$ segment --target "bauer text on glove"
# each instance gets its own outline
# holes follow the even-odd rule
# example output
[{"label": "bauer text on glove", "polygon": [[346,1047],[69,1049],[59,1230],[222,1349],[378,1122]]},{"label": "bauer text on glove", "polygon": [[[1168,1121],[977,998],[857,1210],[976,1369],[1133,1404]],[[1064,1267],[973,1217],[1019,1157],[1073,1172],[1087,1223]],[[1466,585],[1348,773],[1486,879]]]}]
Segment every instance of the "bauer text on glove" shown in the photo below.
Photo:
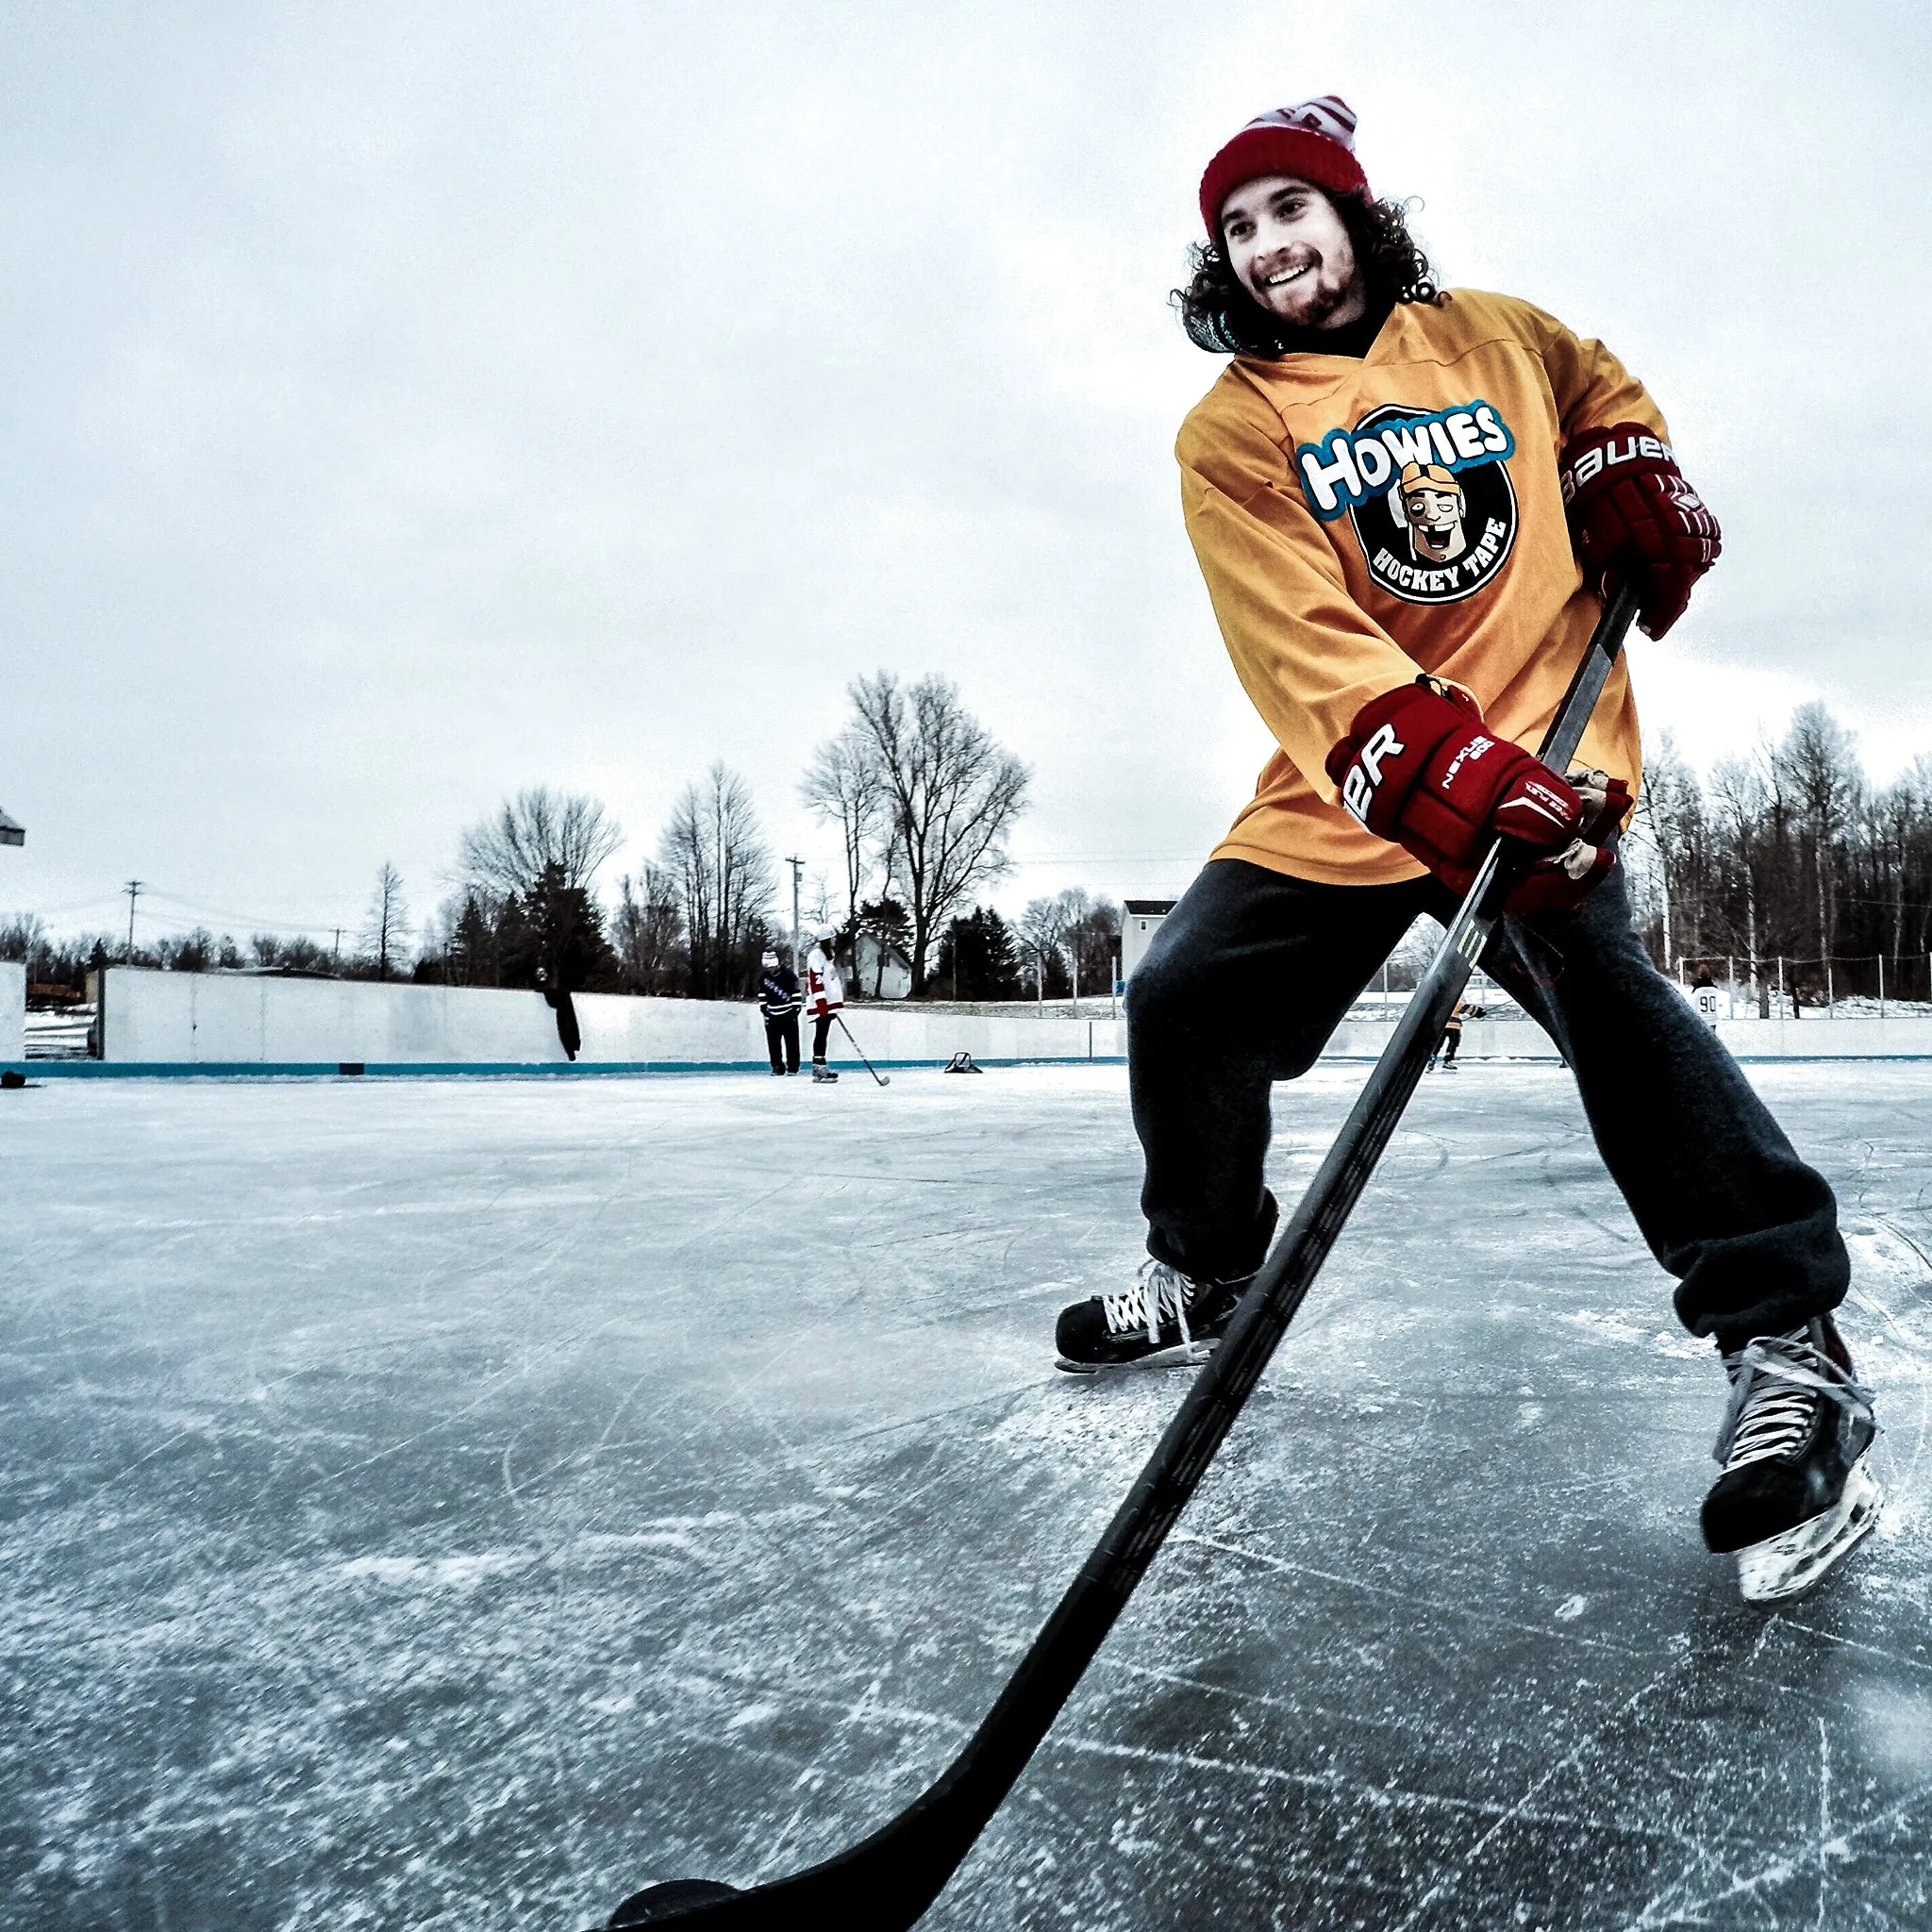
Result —
[{"label": "bauer text on glove", "polygon": [[1561,486],[1575,555],[1589,585],[1600,592],[1625,571],[1633,575],[1640,599],[1640,627],[1652,638],[1661,638],[1684,612],[1694,584],[1721,555],[1721,533],[1714,516],[1681,474],[1670,447],[1641,425],[1625,422],[1606,429],[1585,430],[1571,440],[1561,456]]}]

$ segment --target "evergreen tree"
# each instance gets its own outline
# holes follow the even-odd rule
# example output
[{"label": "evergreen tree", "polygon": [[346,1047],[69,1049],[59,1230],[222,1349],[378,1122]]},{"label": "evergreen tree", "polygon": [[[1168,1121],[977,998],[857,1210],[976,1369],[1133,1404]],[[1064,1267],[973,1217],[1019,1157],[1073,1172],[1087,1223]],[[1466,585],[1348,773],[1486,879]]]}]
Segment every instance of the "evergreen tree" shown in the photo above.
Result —
[{"label": "evergreen tree", "polygon": [[533,986],[539,968],[544,971],[552,987],[569,991],[594,991],[615,982],[619,969],[616,956],[605,933],[602,910],[582,885],[572,884],[562,864],[546,864],[528,890],[507,902],[497,936],[502,978],[511,985]]},{"label": "evergreen tree", "polygon": [[937,969],[927,989],[945,997],[976,1000],[1007,1000],[1020,997],[1023,991],[1019,958],[1010,928],[994,908],[975,907],[970,914],[954,920],[941,936]]}]

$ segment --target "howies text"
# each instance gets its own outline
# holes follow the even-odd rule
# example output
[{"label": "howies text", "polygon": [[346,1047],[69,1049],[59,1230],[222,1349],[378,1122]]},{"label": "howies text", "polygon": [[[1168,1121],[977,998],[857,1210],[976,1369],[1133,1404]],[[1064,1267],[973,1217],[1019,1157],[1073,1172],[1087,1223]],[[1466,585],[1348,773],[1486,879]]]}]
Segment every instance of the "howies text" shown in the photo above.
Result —
[{"label": "howies text", "polygon": [[1325,522],[1393,487],[1407,465],[1437,466],[1452,473],[1474,465],[1503,460],[1514,452],[1513,437],[1493,408],[1479,399],[1455,408],[1383,422],[1374,429],[1355,434],[1338,427],[1319,442],[1299,444],[1295,454],[1297,469],[1310,507]]}]

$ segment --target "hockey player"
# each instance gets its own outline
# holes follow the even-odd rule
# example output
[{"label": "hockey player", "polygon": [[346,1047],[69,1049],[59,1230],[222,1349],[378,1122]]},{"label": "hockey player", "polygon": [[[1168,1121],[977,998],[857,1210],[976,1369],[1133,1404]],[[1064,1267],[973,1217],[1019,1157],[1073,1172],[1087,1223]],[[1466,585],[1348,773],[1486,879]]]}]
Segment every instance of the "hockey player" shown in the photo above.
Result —
[{"label": "hockey player", "polygon": [[1702,1021],[1714,1032],[1717,1028],[1720,1017],[1721,997],[1715,984],[1714,978],[1708,968],[1700,968],[1693,979],[1691,992],[1691,1002]]},{"label": "hockey player", "polygon": [[772,1074],[776,1076],[796,1075],[800,1061],[799,1015],[803,1002],[797,974],[788,966],[782,965],[775,950],[767,949],[762,953],[759,1004],[764,1020]]},{"label": "hockey player", "polygon": [[1397,203],[1374,201],[1354,150],[1354,114],[1333,96],[1260,116],[1212,157],[1200,187],[1207,239],[1178,305],[1192,341],[1234,358],[1182,427],[1177,447],[1186,523],[1235,669],[1277,742],[1251,801],[1153,941],[1128,989],[1130,1097],[1144,1157],[1149,1259],[1136,1284],[1068,1307],[1057,1331],[1062,1366],[1078,1371],[1196,1358],[1219,1338],[1270,1243],[1277,1208],[1263,1183],[1272,1081],[1299,1076],[1419,909],[1448,922],[1491,838],[1512,838],[1535,859],[1482,963],[1550,1033],[1576,1075],[1600,1151],[1674,1291],[1685,1326],[1715,1341],[1731,1385],[1703,1528],[1711,1549],[1737,1552],[1743,1593],[1764,1599],[1805,1589],[1872,1526],[1879,1498],[1865,1463],[1876,1423],[1832,1317],[1849,1284],[1833,1197],[1636,937],[1613,848],[1640,775],[1637,719],[1625,665],[1617,664],[1567,779],[1531,757],[1577,665],[1612,581],[1632,581],[1647,635],[1668,632],[1719,551],[1719,526],[1682,475],[1657,405],[1610,353],[1523,301],[1469,291],[1440,291]]},{"label": "hockey player", "polygon": [[828,924],[818,928],[807,962],[806,1001],[814,1021],[812,1047],[812,1077],[815,1082],[835,1082],[839,1076],[826,1063],[826,1051],[833,1015],[842,1008],[842,983],[836,963],[836,928]]},{"label": "hockey player", "polygon": [[536,988],[555,1013],[559,1041],[569,1060],[575,1062],[581,1048],[581,1033],[569,988],[560,979],[554,985],[547,968],[540,965],[535,974]]}]

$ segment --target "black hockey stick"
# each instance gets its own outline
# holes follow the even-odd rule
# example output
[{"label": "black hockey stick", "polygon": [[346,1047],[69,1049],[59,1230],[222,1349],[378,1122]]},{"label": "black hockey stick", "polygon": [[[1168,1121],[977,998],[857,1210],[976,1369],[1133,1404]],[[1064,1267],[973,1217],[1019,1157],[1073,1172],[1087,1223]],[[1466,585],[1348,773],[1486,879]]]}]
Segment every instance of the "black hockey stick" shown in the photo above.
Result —
[{"label": "black hockey stick", "polygon": [[[827,1925],[848,1932],[908,1932],[941,1890],[1021,1773],[1106,1637],[1205,1473],[1296,1312],[1390,1140],[1520,872],[1504,868],[1501,845],[1491,849],[1327,1157],[1123,1505],[980,1726],[940,1778],[899,1815],[855,1847],[802,1872],[741,1893],[703,1881],[682,1881],[639,1893],[620,1906],[608,1924],[686,1924],[711,1932],[798,1932]],[[1625,588],[1607,607],[1539,754],[1557,771],[1567,771],[1635,613],[1636,597]]]},{"label": "black hockey stick", "polygon": [[879,1074],[863,1053],[842,1017],[842,1012],[834,1016],[851,1046],[876,1082],[882,1087],[890,1085],[890,1077]]}]

